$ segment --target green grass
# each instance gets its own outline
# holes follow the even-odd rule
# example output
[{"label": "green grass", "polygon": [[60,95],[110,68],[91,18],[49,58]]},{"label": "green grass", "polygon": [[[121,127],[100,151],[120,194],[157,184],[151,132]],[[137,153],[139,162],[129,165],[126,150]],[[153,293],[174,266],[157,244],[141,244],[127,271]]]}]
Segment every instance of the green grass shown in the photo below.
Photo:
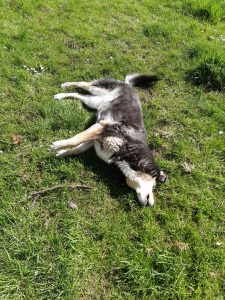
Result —
[{"label": "green grass", "polygon": [[200,20],[201,21],[208,21],[213,23],[217,23],[218,22],[222,19],[224,20],[225,5],[223,1],[219,0],[220,1],[206,0],[185,0],[182,7],[183,8],[183,12]]},{"label": "green grass", "polygon": [[[1,101],[0,112],[0,224],[0,300],[65,299],[224,299],[225,285],[224,192],[225,188],[224,167],[225,143],[224,75],[225,45],[224,3],[220,1],[155,1],[98,1],[84,1],[61,0],[55,1],[5,0],[0,3],[0,97]],[[57,102],[53,100],[53,94],[60,92],[59,83],[72,80],[89,80],[102,77],[114,77],[120,79],[131,72],[154,73],[163,79],[151,90],[139,90],[150,146],[155,149],[157,162],[169,175],[168,183],[158,187],[155,193],[156,204],[153,209],[140,207],[132,190],[121,185],[118,172],[100,161],[92,150],[79,157],[58,160],[48,149],[52,141],[71,136],[87,127],[93,120],[92,112],[85,110],[78,101]],[[30,192],[59,184],[75,184],[81,182],[95,188],[90,191],[61,189],[38,198],[36,202],[29,198]],[[23,138],[20,144],[13,143],[13,135],[19,135]],[[76,202],[78,209],[67,207],[70,201]]]}]

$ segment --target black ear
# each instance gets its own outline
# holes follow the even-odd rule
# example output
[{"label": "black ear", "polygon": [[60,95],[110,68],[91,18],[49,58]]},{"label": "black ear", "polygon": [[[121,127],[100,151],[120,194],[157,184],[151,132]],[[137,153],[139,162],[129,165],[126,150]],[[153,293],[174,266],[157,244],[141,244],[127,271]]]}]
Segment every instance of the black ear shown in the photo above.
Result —
[{"label": "black ear", "polygon": [[160,171],[159,180],[160,182],[165,183],[167,179],[167,174],[163,171],[162,170]]}]

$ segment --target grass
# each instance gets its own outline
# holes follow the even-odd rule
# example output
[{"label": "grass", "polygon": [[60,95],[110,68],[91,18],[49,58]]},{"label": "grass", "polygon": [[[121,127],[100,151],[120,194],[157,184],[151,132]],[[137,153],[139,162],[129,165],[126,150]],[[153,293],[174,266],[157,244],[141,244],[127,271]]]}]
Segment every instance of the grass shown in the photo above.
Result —
[{"label": "grass", "polygon": [[194,0],[188,1],[185,0],[183,4],[183,10],[185,13],[198,19],[201,21],[208,21],[214,23],[218,23],[221,19],[224,20],[224,18],[225,6],[223,1],[202,0],[192,1]]},{"label": "grass", "polygon": [[[225,143],[224,78],[225,45],[224,38],[224,3],[220,1],[134,1],[80,1],[64,0],[54,1],[6,0],[0,3],[0,45],[1,75],[0,96],[1,100],[0,115],[0,231],[0,300],[23,299],[193,299],[224,299],[225,287],[224,191],[225,187],[224,170]],[[55,102],[52,96],[60,91],[59,83],[72,80],[89,80],[102,77],[114,77],[120,79],[131,72],[154,73],[163,79],[151,90],[139,90],[150,146],[155,149],[157,162],[169,175],[169,182],[158,187],[155,193],[156,203],[154,209],[142,208],[138,205],[135,194],[127,187],[121,186],[118,171],[106,165],[97,158],[92,150],[78,158],[57,159],[48,149],[52,141],[71,136],[82,130],[93,121],[92,112],[85,110],[79,102]],[[61,189],[39,198],[34,202],[28,197],[30,192],[59,184],[81,183],[95,187],[90,191]],[[67,205],[72,200],[79,207],[73,210]]]}]

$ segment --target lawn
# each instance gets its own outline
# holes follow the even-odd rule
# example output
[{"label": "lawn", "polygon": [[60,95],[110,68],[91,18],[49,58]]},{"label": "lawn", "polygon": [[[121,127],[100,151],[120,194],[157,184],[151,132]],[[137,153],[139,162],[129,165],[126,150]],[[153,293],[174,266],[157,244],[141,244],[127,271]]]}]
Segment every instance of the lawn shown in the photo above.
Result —
[{"label": "lawn", "polygon": [[[225,195],[224,159],[225,149],[225,1],[195,0],[150,0],[109,1],[65,0],[2,0],[0,6],[0,188],[0,300],[105,299],[208,299],[224,300],[225,292],[225,241],[224,237]],[[119,171],[97,159],[93,149],[79,157],[59,159],[48,148],[53,141],[71,136],[93,123],[93,112],[84,108],[78,101],[53,101],[53,95],[60,92],[60,83],[73,80],[79,81],[107,77],[122,79],[127,75],[135,72],[159,75],[161,79],[152,89],[138,90],[142,105],[149,143],[155,154],[158,165],[168,173],[169,179],[167,183],[158,187],[155,193],[156,204],[152,209],[140,207],[134,192],[122,184]],[[32,192],[59,185],[63,187],[36,197],[31,195]],[[68,185],[85,185],[92,188],[87,190],[82,188],[68,189]]]}]

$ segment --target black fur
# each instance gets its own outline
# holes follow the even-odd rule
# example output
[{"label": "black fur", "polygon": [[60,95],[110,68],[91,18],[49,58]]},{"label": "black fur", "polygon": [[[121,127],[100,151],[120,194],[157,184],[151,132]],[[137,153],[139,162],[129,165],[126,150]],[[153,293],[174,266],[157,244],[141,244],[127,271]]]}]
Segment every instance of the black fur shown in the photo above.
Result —
[{"label": "black fur", "polygon": [[112,158],[114,162],[121,161],[125,161],[129,164],[132,169],[136,171],[140,171],[144,173],[149,174],[153,177],[159,178],[160,176],[160,171],[156,164],[152,153],[149,148],[147,144],[139,141],[131,140],[130,141],[126,140],[118,153],[115,153],[112,157]]},{"label": "black fur", "polygon": [[133,86],[147,87],[151,85],[152,83],[160,80],[158,76],[154,75],[148,75],[142,74],[144,75],[140,75],[134,76],[134,77],[130,79],[130,84]]},{"label": "black fur", "polygon": [[102,79],[96,80],[93,84],[94,86],[104,88],[108,90],[110,90],[114,89],[120,85],[122,86],[124,84],[121,80],[121,82],[117,80],[109,78],[110,79]]},{"label": "black fur", "polygon": [[130,85],[123,83],[123,85],[121,88],[121,94],[110,103],[109,107],[107,107],[104,111],[103,115],[106,114],[110,113],[115,121],[127,126],[131,126],[137,129],[144,131],[144,126],[142,118],[142,113],[140,103],[134,90]]}]

